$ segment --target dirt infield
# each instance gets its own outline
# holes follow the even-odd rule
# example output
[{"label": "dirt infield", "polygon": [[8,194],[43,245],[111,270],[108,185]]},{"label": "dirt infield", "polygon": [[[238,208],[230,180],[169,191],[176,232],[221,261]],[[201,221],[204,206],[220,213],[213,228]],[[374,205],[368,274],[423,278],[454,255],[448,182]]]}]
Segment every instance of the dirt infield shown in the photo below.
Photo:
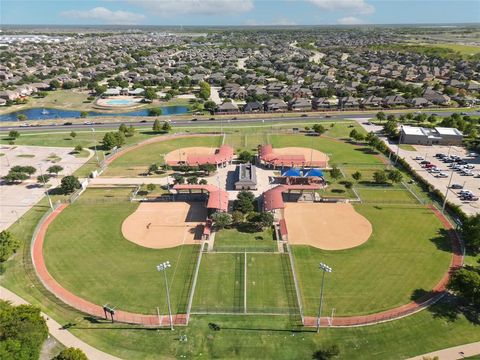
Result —
[{"label": "dirt infield", "polygon": [[317,150],[309,148],[297,147],[285,147],[283,148],[273,148],[273,153],[280,155],[303,155],[306,161],[323,162],[328,162],[330,158],[326,154]]},{"label": "dirt infield", "polygon": [[203,203],[169,202],[148,202],[141,203],[135,212],[125,219],[122,225],[122,232],[125,238],[139,245],[150,248],[158,249],[169,248],[185,244],[193,244],[198,243],[201,238],[204,223],[207,216],[207,211]]},{"label": "dirt infield", "polygon": [[203,155],[214,155],[217,148],[209,147],[189,147],[187,148],[182,148],[174,150],[165,155],[165,162],[168,163],[173,163],[173,162],[177,163],[182,161],[186,161],[189,155],[196,155],[194,156]]},{"label": "dirt infield", "polygon": [[372,232],[372,227],[369,221],[361,215],[357,213],[351,204],[327,203],[323,204],[315,203],[286,203],[286,207],[284,213],[287,226],[289,242],[294,245],[310,245],[325,250],[341,250],[359,246],[368,240]]}]

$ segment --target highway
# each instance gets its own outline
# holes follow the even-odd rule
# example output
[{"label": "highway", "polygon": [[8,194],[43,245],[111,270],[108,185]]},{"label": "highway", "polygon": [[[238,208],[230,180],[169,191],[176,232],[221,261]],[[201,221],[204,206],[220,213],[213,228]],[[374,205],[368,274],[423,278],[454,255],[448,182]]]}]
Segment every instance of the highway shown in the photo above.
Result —
[{"label": "highway", "polygon": [[[210,121],[208,118],[195,120],[175,120],[174,115],[170,123],[176,127],[186,127],[190,128],[194,127],[217,126],[228,126],[240,124],[265,123],[273,124],[280,123],[301,123],[319,121],[346,120],[364,119],[374,117],[377,111],[348,114],[340,113],[320,116],[307,114],[307,116],[298,115],[294,115],[286,117],[270,117],[266,114],[260,114],[255,118],[242,118],[241,115],[232,114],[232,118],[216,118]],[[77,130],[81,130],[91,128],[99,129],[106,128],[115,128],[124,123],[138,127],[152,126],[154,119],[150,120],[143,118],[139,121],[135,121],[131,117],[122,121],[104,122],[96,121],[106,118],[97,118],[92,117],[85,120],[90,124],[74,123],[68,125],[56,124],[58,125],[49,124],[34,126],[5,126],[0,125],[0,132],[4,132],[12,130],[33,131],[58,130],[62,129]],[[427,115],[434,114],[440,117],[448,117],[456,111],[425,111]],[[480,112],[476,110],[461,113],[473,116],[479,116]],[[397,116],[405,113],[405,111],[387,112],[388,115],[392,114]],[[72,122],[72,119],[65,119],[66,122]]]}]

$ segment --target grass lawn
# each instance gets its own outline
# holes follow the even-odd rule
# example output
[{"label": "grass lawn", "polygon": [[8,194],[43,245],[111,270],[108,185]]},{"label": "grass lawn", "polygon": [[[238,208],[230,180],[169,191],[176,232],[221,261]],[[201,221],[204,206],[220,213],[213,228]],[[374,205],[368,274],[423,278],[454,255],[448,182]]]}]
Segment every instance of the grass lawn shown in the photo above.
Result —
[{"label": "grass lawn", "polygon": [[405,144],[400,144],[400,148],[403,150],[408,151],[416,151],[415,147],[411,146],[413,145]]},{"label": "grass lawn", "polygon": [[338,316],[355,315],[373,313],[392,308],[409,302],[414,292],[428,291],[436,285],[448,268],[451,256],[450,244],[441,228],[441,224],[431,211],[422,207],[378,205],[355,205],[356,210],[370,221],[373,227],[373,234],[367,242],[358,247],[340,251],[325,251],[307,246],[293,246],[300,285],[306,315],[316,315],[319,297],[320,275],[318,268],[318,262],[324,262],[333,268],[333,272],[327,275],[325,289],[325,313],[329,314],[334,307]]},{"label": "grass lawn", "polygon": [[135,177],[147,171],[148,167],[152,164],[156,163],[160,165],[164,164],[163,155],[172,151],[184,147],[194,147],[198,146],[213,147],[219,147],[221,144],[221,136],[213,136],[208,137],[186,138],[150,144],[131,151],[113,161],[102,175],[107,176]]},{"label": "grass lawn", "polygon": [[358,147],[354,147],[349,144],[324,137],[314,137],[302,135],[273,135],[270,137],[273,147],[300,147],[313,148],[327,154],[330,158],[330,165],[354,164],[373,165],[382,164],[381,160],[366,152],[366,149]]},{"label": "grass lawn", "polygon": [[124,219],[134,211],[138,205],[124,200],[132,189],[88,190],[72,205],[65,209],[49,227],[44,246],[44,254],[47,267],[52,276],[67,289],[80,296],[97,304],[111,303],[123,310],[151,314],[155,314],[155,309],[158,305],[161,312],[166,313],[165,289],[163,280],[154,267],[160,262],[168,260],[172,263],[172,267],[168,272],[171,290],[172,308],[175,313],[185,311],[192,276],[198,250],[197,246],[182,246],[169,249],[155,250],[141,247],[124,239],[121,232],[121,225]]},{"label": "grass lawn", "polygon": [[440,44],[434,43],[436,44],[432,44],[432,46],[451,49],[460,53],[460,54],[465,56],[474,55],[478,53],[480,53],[480,46],[467,45],[450,43]]},{"label": "grass lawn", "polygon": [[289,258],[287,254],[247,254],[247,312],[253,312],[274,313],[299,314],[295,288],[291,271]]},{"label": "grass lawn", "polygon": [[222,253],[203,254],[192,307],[192,311],[205,312],[205,311],[216,312],[244,312],[244,254]]},{"label": "grass lawn", "polygon": [[242,232],[236,229],[223,229],[215,233],[214,249],[218,251],[277,251],[277,242],[274,240],[273,229],[266,229],[261,232],[254,233]]},{"label": "grass lawn", "polygon": [[419,204],[419,202],[408,190],[399,188],[387,187],[375,187],[357,187],[356,190],[360,197],[364,203],[406,204]]}]

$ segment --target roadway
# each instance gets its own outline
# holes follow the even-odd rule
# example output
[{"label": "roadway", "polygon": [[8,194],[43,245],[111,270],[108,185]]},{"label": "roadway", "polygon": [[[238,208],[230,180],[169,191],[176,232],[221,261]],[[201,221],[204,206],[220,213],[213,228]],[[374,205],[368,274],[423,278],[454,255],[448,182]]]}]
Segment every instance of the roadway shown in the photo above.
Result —
[{"label": "roadway", "polygon": [[[252,118],[243,118],[241,114],[232,114],[232,118],[215,118],[211,121],[208,117],[202,118],[199,117],[196,121],[192,120],[175,120],[174,115],[170,123],[176,127],[186,127],[190,128],[194,127],[217,126],[227,126],[240,124],[245,125],[262,122],[261,123],[277,124],[280,123],[302,123],[316,121],[324,121],[343,120],[347,119],[358,120],[373,118],[378,111],[372,112],[368,111],[356,113],[335,113],[328,115],[311,115],[307,113],[306,116],[296,115],[281,117],[270,117],[266,114],[258,114],[258,117]],[[135,117],[124,118],[122,121],[116,121],[102,122],[97,120],[105,119],[104,117],[100,118],[91,117],[84,121],[95,122],[90,124],[76,123],[73,122],[80,119],[65,119],[66,122],[72,122],[73,125],[49,124],[28,127],[17,125],[2,126],[0,122],[0,131],[20,130],[25,131],[53,130],[62,129],[81,130],[87,128],[93,128],[97,129],[108,128],[114,128],[123,123],[139,127],[152,126],[154,119],[150,120],[145,119],[136,121]],[[457,111],[433,111],[425,111],[426,115],[434,114],[440,117],[447,117]],[[478,116],[480,112],[476,111],[462,112],[465,114],[473,116]],[[397,116],[405,113],[403,110],[396,112],[388,112],[389,115],[392,114]],[[41,120],[46,122],[49,120]]]}]

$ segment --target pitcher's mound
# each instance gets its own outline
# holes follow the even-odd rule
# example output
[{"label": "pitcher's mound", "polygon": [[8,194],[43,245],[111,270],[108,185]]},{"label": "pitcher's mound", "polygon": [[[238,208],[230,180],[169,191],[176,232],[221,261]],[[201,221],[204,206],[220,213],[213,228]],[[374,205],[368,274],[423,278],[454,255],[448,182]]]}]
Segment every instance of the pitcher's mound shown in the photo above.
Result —
[{"label": "pitcher's mound", "polygon": [[165,248],[169,248],[185,244],[192,244],[199,243],[207,215],[207,211],[203,203],[169,202],[146,202],[140,204],[135,212],[125,219],[122,225],[122,233],[125,238],[137,244],[145,247],[158,249]]},{"label": "pitcher's mound", "polygon": [[291,244],[298,245],[310,245],[325,250],[341,250],[359,246],[368,240],[372,232],[372,227],[369,221],[355,210],[351,204],[341,203],[286,203],[284,214],[288,232],[288,240]]}]

